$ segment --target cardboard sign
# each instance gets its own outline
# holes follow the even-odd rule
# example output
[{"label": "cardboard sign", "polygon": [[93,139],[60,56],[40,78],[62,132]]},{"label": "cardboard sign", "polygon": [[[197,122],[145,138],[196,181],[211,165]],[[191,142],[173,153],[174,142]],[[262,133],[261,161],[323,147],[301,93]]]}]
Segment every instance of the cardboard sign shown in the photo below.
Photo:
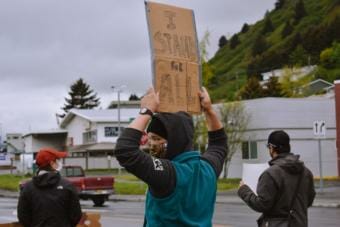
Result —
[{"label": "cardboard sign", "polygon": [[201,77],[200,60],[195,26],[194,15],[192,10],[177,7],[156,3],[146,2],[146,11],[148,22],[149,31],[152,55],[153,73],[153,83],[156,91],[160,93],[160,103],[159,112],[170,112],[183,111],[195,114],[199,114],[201,111],[198,93],[201,86]]}]

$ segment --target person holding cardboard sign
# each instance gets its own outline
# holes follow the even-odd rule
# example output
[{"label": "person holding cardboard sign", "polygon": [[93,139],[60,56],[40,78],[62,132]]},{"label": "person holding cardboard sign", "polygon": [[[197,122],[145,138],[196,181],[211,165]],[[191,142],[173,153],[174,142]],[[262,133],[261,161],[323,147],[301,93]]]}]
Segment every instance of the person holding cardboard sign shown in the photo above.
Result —
[{"label": "person holding cardboard sign", "polygon": [[[212,220],[216,195],[217,179],[222,169],[227,152],[227,138],[222,125],[213,109],[208,92],[204,87],[199,94],[202,108],[204,112],[208,129],[209,143],[204,155],[192,150],[194,130],[192,117],[187,112],[167,113],[157,113],[159,102],[159,96],[152,87],[141,100],[141,112],[124,131],[117,141],[115,155],[121,166],[148,184],[148,189],[145,208],[145,221],[144,226],[164,226],[168,227],[175,226],[212,226]],[[146,127],[148,132],[150,149],[152,149],[155,156],[142,152],[139,148],[139,142]]]}]

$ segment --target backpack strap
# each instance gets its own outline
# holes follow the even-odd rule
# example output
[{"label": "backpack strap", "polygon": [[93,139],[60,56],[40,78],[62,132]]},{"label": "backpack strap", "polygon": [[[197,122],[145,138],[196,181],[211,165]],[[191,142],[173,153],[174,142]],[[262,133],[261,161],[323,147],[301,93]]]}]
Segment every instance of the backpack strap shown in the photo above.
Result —
[{"label": "backpack strap", "polygon": [[303,170],[299,176],[296,188],[295,189],[291,202],[289,209],[289,213],[288,218],[289,220],[293,211],[292,209],[294,204],[295,203],[299,188],[300,188],[301,182],[302,177],[304,173],[304,168]]}]

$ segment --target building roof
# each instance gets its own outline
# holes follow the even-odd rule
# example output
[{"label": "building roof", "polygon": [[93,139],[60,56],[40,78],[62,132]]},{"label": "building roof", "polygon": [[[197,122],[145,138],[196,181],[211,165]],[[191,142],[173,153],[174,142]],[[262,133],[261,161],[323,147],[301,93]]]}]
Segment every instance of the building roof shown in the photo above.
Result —
[{"label": "building roof", "polygon": [[85,144],[73,146],[68,146],[67,149],[68,152],[80,152],[97,151],[113,151],[115,147],[115,144],[110,142],[100,142],[102,143],[89,144]]},{"label": "building roof", "polygon": [[262,98],[242,101],[246,111],[250,116],[250,121],[248,127],[249,130],[266,129],[291,128],[302,128],[307,129],[312,128],[314,121],[322,120],[326,122],[327,128],[335,128],[335,103],[334,98],[318,97],[296,98],[281,98],[265,97],[267,98]]},{"label": "building roof", "polygon": [[112,100],[108,108],[109,109],[113,108],[116,109],[117,107],[119,102],[120,108],[140,108],[140,105],[141,101],[139,100],[132,100],[124,101],[126,100],[121,101],[123,100],[117,101],[119,100],[114,100],[113,102]]},{"label": "building roof", "polygon": [[27,137],[31,135],[33,136],[34,135],[46,135],[61,134],[67,134],[67,131],[66,130],[58,129],[50,129],[52,130],[40,131],[30,132],[26,134],[23,135],[23,137]]},{"label": "building roof", "polygon": [[272,70],[268,72],[265,72],[261,74],[264,81],[268,80],[271,77],[280,77],[284,75],[287,69],[288,70],[289,70],[293,77],[293,80],[297,80],[297,79],[310,73],[316,68],[316,65],[311,65],[313,66],[308,66],[296,68],[284,69],[280,69]]},{"label": "building roof", "polygon": [[[118,109],[71,109],[68,113],[62,120],[59,127],[63,128],[76,116],[78,116],[92,122],[118,122]],[[120,121],[123,122],[130,122],[132,118],[134,118],[137,116],[140,109],[134,108],[121,108],[120,111]]]}]

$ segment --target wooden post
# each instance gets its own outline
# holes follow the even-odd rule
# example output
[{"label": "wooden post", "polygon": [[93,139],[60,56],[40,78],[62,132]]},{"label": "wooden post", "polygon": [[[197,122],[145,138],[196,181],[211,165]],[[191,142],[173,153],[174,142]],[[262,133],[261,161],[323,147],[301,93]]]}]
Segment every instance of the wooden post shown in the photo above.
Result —
[{"label": "wooden post", "polygon": [[338,80],[334,82],[335,86],[335,100],[336,118],[336,138],[337,156],[337,162],[338,172],[338,176],[340,176],[340,80]]}]

